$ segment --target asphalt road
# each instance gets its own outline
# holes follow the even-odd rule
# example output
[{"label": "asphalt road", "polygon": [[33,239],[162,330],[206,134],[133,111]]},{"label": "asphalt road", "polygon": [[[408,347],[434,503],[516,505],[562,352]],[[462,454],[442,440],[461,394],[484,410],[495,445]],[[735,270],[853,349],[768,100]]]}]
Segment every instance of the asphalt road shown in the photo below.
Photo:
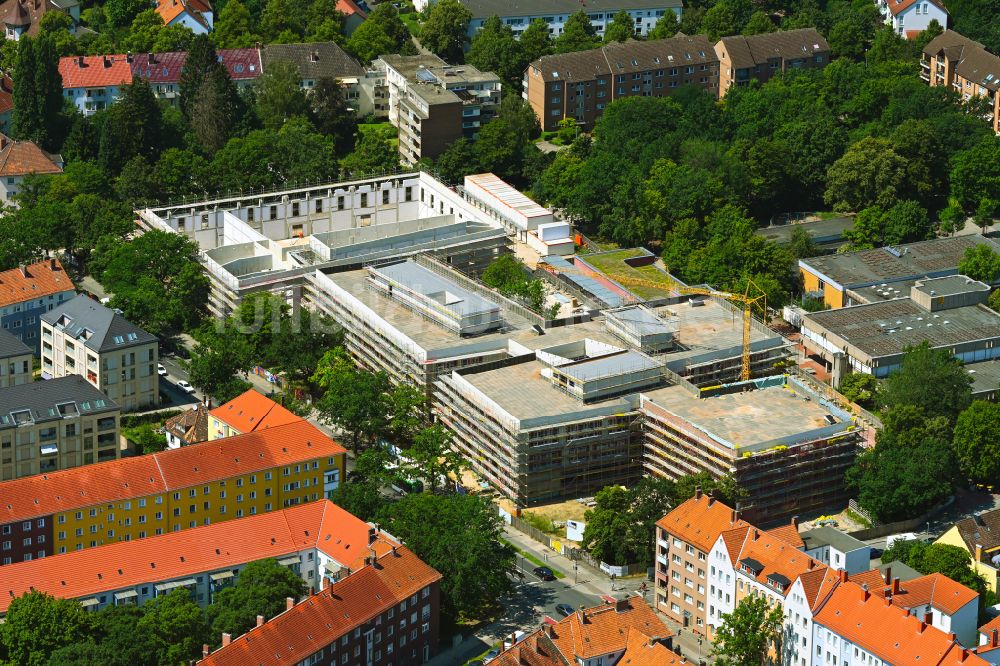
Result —
[{"label": "asphalt road", "polygon": [[161,357],[159,361],[167,371],[167,376],[160,376],[160,393],[168,395],[171,404],[160,403],[159,409],[181,407],[197,403],[202,397],[199,392],[190,394],[182,390],[176,384],[177,380],[188,380],[188,374],[186,370],[181,364],[179,359],[175,357]]}]

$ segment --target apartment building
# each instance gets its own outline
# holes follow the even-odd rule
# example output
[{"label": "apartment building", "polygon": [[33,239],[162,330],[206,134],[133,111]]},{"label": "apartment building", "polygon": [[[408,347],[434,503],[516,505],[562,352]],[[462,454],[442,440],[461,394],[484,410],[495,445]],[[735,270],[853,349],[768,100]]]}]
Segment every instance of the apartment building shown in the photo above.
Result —
[{"label": "apartment building", "polygon": [[33,377],[33,358],[32,349],[6,330],[0,329],[0,388],[15,386],[31,382]]},{"label": "apartment building", "polygon": [[384,71],[388,92],[388,119],[399,131],[399,150],[401,162],[406,165],[414,164],[424,157],[436,157],[458,138],[477,139],[480,127],[495,116],[499,108],[501,86],[500,79],[493,72],[482,72],[470,65],[450,66],[432,53],[413,56],[383,55],[373,63],[376,70]]},{"label": "apartment building", "polygon": [[297,422],[302,419],[274,401],[254,390],[254,388],[208,412],[207,427],[207,440],[215,440],[263,430],[269,428]]},{"label": "apartment building", "polygon": [[43,379],[79,374],[103,392],[126,412],[150,408],[159,404],[159,378],[157,372],[159,342],[156,337],[129,322],[115,311],[107,308],[85,295],[81,294],[59,305],[41,316],[41,366]]},{"label": "apartment building", "polygon": [[876,0],[876,4],[884,19],[885,24],[891,27],[893,31],[904,38],[912,40],[929,27],[932,21],[936,22],[941,28],[947,28],[949,12],[940,0]]},{"label": "apartment building", "polygon": [[16,197],[25,178],[32,175],[49,175],[62,173],[63,161],[61,155],[48,153],[30,140],[14,140],[4,134],[0,134],[0,201],[8,206],[17,207]]},{"label": "apartment building", "polygon": [[[85,609],[95,611],[111,606],[140,605],[180,587],[189,590],[193,600],[203,606],[210,604],[218,592],[234,584],[247,563],[270,558],[297,574],[312,588],[325,589],[333,582],[361,570],[372,553],[384,555],[399,545],[394,539],[325,499],[254,516],[136,540],[117,542],[53,557],[31,559],[4,566],[0,615],[5,614],[12,600],[34,589],[60,598],[78,600]],[[36,538],[43,530],[35,530]]]},{"label": "apartment building", "polygon": [[986,580],[987,584],[994,592],[1000,589],[998,583],[1000,564],[1000,510],[989,510],[958,521],[939,536],[935,543],[955,546],[967,552],[970,560],[970,566]]},{"label": "apartment building", "polygon": [[857,574],[869,570],[871,562],[871,547],[866,543],[830,526],[820,526],[803,532],[800,536],[803,543],[802,548],[807,554],[833,569],[846,571],[850,574]]},{"label": "apartment building", "polygon": [[741,35],[724,37],[714,46],[719,60],[719,95],[723,97],[732,85],[745,85],[752,79],[763,83],[777,74],[796,69],[823,68],[831,61],[831,50],[825,39],[813,28],[800,29],[748,36]]},{"label": "apartment building", "polygon": [[965,101],[982,98],[986,101],[989,111],[986,116],[994,132],[1000,134],[1000,56],[991,53],[981,44],[949,29],[924,46],[921,61],[921,78],[931,86],[945,86],[960,94]]},{"label": "apartment building", "polygon": [[190,30],[196,35],[210,33],[213,27],[214,15],[211,3],[206,0],[156,0],[155,5],[155,10],[162,20],[165,26],[181,26]]},{"label": "apartment building", "polygon": [[0,389],[0,478],[4,481],[113,460],[120,458],[119,435],[119,406],[81,378],[75,375],[49,381],[24,383]]},{"label": "apartment building", "polygon": [[[468,25],[468,35],[470,39],[476,35],[490,17],[497,16],[512,29],[516,38],[536,19],[542,19],[548,26],[550,36],[554,39],[563,33],[565,25],[571,15],[582,10],[586,13],[598,36],[603,36],[605,30],[618,12],[625,11],[633,19],[635,35],[645,37],[667,12],[672,12],[680,19],[682,8],[682,0],[592,0],[585,5],[569,0],[533,0],[514,4],[500,0],[462,0],[462,4],[473,14]],[[418,12],[432,0],[417,0],[416,5]]]},{"label": "apartment building", "polygon": [[707,635],[705,617],[709,594],[708,575],[716,576],[716,571],[709,569],[708,556],[722,533],[737,528],[748,528],[749,524],[742,519],[739,513],[707,494],[702,493],[700,487],[693,496],[656,522],[656,537],[655,604],[657,610],[700,635]]},{"label": "apartment building", "polygon": [[[128,541],[272,511],[329,496],[343,478],[345,449],[303,419],[295,423],[228,438],[137,457],[95,463],[78,468],[16,479],[0,484],[0,493],[8,502],[0,507],[0,530],[5,532],[33,520],[45,529],[43,547],[36,549],[45,556],[81,550],[119,541]],[[1,553],[4,563],[11,563],[14,556]]]},{"label": "apartment building", "polygon": [[127,55],[108,55],[86,56],[81,55],[62,57],[59,62],[59,70],[62,80],[64,97],[84,116],[90,116],[114,103],[118,98],[122,87],[131,84],[133,80],[132,65]]},{"label": "apartment building", "polygon": [[76,0],[6,0],[0,7],[0,20],[3,24],[5,31],[4,36],[7,40],[18,41],[21,36],[36,37],[40,31],[42,19],[47,12],[59,12],[68,14],[72,21],[71,33],[80,19],[80,3]]},{"label": "apartment building", "polygon": [[313,89],[319,79],[326,78],[334,80],[345,86],[345,95],[350,103],[356,99],[358,79],[364,76],[366,69],[335,42],[314,42],[301,44],[268,44],[261,49],[262,66],[268,68],[277,62],[288,62],[295,66],[299,73],[301,87],[305,90]]},{"label": "apartment building", "polygon": [[36,356],[40,350],[39,317],[58,305],[76,296],[75,286],[58,260],[53,258],[48,260],[0,272],[0,328],[7,331],[30,347]]},{"label": "apartment building", "polygon": [[573,119],[585,131],[591,130],[607,105],[618,99],[631,96],[667,96],[686,84],[696,86],[718,97],[719,88],[719,59],[709,39],[701,35],[689,36],[679,33],[674,38],[646,41],[613,42],[593,50],[544,56],[528,65],[524,73],[522,96],[531,105],[544,131],[555,131],[562,119]]},{"label": "apartment building", "polygon": [[[123,56],[131,66],[133,78],[140,78],[148,82],[157,99],[163,100],[172,106],[179,106],[180,80],[187,57],[187,52],[175,52],[127,54]],[[253,84],[262,73],[261,52],[258,48],[244,48],[240,49],[217,49],[218,62],[223,66],[238,89],[243,89]]]},{"label": "apartment building", "polygon": [[406,546],[395,546],[385,552],[372,553],[356,571],[296,604],[289,598],[286,611],[267,621],[259,616],[257,626],[242,636],[234,638],[223,633],[221,647],[213,652],[205,644],[202,659],[196,663],[204,666],[238,666],[259,661],[262,655],[267,655],[268,663],[277,666],[296,666],[302,664],[325,666],[406,666],[426,663],[436,654],[439,638],[440,584],[441,574],[421,561]]}]

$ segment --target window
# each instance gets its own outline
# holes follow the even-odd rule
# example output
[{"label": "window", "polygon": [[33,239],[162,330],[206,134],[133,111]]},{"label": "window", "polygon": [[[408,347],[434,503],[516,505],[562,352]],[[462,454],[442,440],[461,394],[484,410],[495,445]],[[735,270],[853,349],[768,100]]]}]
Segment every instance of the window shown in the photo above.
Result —
[{"label": "window", "polygon": [[386,189],[382,191],[382,205],[386,205],[390,203],[390,193],[388,189]]}]

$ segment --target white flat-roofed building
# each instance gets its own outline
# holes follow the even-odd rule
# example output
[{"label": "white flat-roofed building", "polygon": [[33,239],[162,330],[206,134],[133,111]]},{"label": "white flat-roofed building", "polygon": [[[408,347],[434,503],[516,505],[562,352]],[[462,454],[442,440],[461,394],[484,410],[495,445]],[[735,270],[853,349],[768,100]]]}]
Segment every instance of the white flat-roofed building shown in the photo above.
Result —
[{"label": "white flat-roofed building", "polygon": [[509,233],[516,234],[519,240],[526,243],[528,232],[537,230],[539,226],[549,224],[556,221],[552,211],[541,206],[492,173],[466,175],[464,182],[464,197],[491,216],[502,223]]},{"label": "white flat-roofed building", "polygon": [[563,256],[575,254],[576,248],[569,223],[563,222],[554,222],[539,225],[536,229],[528,232],[526,238],[528,246],[542,257],[554,255]]},{"label": "white flat-roofed building", "polygon": [[[589,0],[585,5],[572,0],[523,0],[513,3],[502,0],[462,0],[462,4],[473,13],[467,29],[469,37],[473,37],[490,17],[496,15],[513,30],[514,36],[518,37],[535,19],[541,19],[548,25],[550,35],[555,38],[562,34],[566,23],[571,15],[579,11],[585,12],[598,35],[603,35],[605,28],[613,22],[614,15],[620,11],[626,11],[633,21],[635,36],[646,36],[660,18],[668,12],[673,12],[680,20],[682,9],[682,0]],[[415,6],[419,12],[429,4],[433,4],[431,0],[417,0]]]},{"label": "white flat-roofed building", "polygon": [[633,305],[604,312],[607,330],[620,338],[630,346],[648,353],[665,352],[673,347],[674,332],[673,327],[648,308],[641,305]]}]

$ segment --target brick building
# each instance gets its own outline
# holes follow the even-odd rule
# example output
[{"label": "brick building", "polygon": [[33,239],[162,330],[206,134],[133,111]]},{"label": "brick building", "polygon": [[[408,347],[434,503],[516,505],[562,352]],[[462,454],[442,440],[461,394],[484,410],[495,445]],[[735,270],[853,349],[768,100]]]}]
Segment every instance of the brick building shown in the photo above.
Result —
[{"label": "brick building", "polygon": [[719,60],[719,94],[723,97],[732,85],[745,85],[752,79],[764,83],[777,73],[794,69],[823,68],[831,61],[831,50],[825,39],[812,27],[794,30],[747,36],[737,35],[722,38],[714,47]]},{"label": "brick building", "polygon": [[679,33],[675,38],[646,41],[613,42],[600,48],[580,52],[545,56],[531,63],[525,70],[522,94],[535,112],[544,131],[554,131],[563,118],[572,118],[586,131],[591,130],[607,105],[620,98],[632,96],[665,96],[684,85],[696,85],[717,96],[719,83],[719,60],[708,38],[700,35],[690,36]]}]

